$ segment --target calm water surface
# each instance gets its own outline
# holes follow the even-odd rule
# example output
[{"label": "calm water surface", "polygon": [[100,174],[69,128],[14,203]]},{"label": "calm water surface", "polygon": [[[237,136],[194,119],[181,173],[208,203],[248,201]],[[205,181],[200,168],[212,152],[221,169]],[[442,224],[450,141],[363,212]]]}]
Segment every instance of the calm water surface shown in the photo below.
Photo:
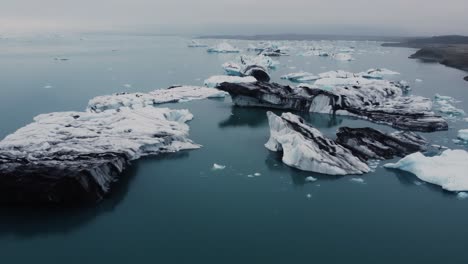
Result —
[{"label": "calm water surface", "polygon": [[[141,159],[126,171],[111,197],[94,208],[65,211],[51,211],[0,208],[0,250],[2,263],[298,263],[466,263],[468,259],[468,202],[429,184],[423,184],[410,174],[386,170],[379,166],[375,172],[363,176],[364,184],[351,181],[352,177],[335,177],[303,172],[284,166],[277,155],[268,151],[263,145],[268,139],[269,131],[264,109],[234,108],[227,98],[166,105],[172,108],[188,108],[196,118],[190,122],[190,138],[204,147],[198,150]],[[188,49],[186,39],[176,37],[74,36],[58,38],[44,37],[0,40],[0,139],[31,121],[35,115],[53,111],[84,110],[89,99],[95,96],[123,91],[148,91],[176,84],[202,85],[204,78],[223,73],[220,65],[236,56],[207,54],[204,49]],[[294,56],[280,58],[281,65],[272,74],[276,82],[282,74],[303,70],[315,73],[339,69],[357,72],[373,67],[385,67],[403,73],[395,78],[408,80],[413,89],[412,93],[432,98],[437,93],[452,96],[462,101],[455,106],[468,111],[468,83],[461,80],[466,73],[436,64],[425,64],[406,58],[415,50],[399,48],[381,48],[375,43],[350,43],[360,51],[353,62],[337,62],[327,58]],[[371,126],[391,131],[391,128],[349,118],[307,113],[304,118],[331,137],[340,126]],[[459,128],[468,128],[468,122],[450,122],[450,131],[423,135],[434,143],[454,148],[466,148],[452,143]],[[213,163],[227,165],[224,171],[211,171]],[[307,175],[319,178],[316,182],[304,182]],[[246,47],[248,43],[231,41],[239,46]],[[70,59],[66,61],[53,60],[57,57]],[[248,177],[255,173],[261,173],[260,177]]]}]

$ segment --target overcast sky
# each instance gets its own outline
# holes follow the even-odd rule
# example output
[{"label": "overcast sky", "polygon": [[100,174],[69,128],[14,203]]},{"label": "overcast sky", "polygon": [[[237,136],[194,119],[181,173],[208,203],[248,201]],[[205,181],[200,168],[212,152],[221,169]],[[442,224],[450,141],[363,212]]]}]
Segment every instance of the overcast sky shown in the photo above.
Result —
[{"label": "overcast sky", "polygon": [[0,32],[50,31],[79,30],[85,31],[145,29],[159,31],[155,33],[168,33],[172,31],[179,33],[232,34],[291,33],[378,34],[432,35],[437,34],[468,34],[468,0],[325,0],[196,0],[0,0]]}]

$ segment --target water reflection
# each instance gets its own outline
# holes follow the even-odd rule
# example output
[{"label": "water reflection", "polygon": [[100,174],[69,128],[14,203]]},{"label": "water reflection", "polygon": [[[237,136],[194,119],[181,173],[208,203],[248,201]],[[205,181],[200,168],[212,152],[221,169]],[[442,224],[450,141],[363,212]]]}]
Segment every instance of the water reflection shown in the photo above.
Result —
[{"label": "water reflection", "polygon": [[311,176],[315,178],[319,181],[333,181],[338,180],[344,177],[344,176],[327,175],[313,172],[304,171],[288,166],[282,162],[282,153],[278,152],[270,152],[267,157],[265,161],[266,166],[272,171],[276,171],[284,174],[288,173],[290,176],[292,181],[295,186],[302,186],[306,184],[306,178]]},{"label": "water reflection", "polygon": [[[231,111],[231,115],[226,119],[219,123],[219,128],[238,127],[246,126],[249,127],[254,128],[263,126],[269,122],[266,116],[266,112],[271,111],[278,115],[288,111],[281,111],[283,110],[265,108],[245,107],[232,106]],[[295,114],[299,115],[315,128],[329,128],[341,125],[343,123],[344,117],[327,114],[315,113],[302,113],[291,111],[289,111]]]},{"label": "water reflection", "polygon": [[457,198],[457,193],[447,191],[441,188],[440,186],[425,182],[421,180],[413,174],[405,171],[397,170],[389,170],[391,169],[387,170],[387,171],[395,175],[399,182],[403,185],[407,187],[416,187],[420,188],[422,187],[427,189],[433,192],[438,193],[445,197],[450,198]]},{"label": "water reflection", "polygon": [[161,155],[154,157],[147,157],[137,161],[133,164],[121,175],[120,180],[113,185],[111,194],[98,205],[90,205],[86,207],[61,209],[57,208],[38,208],[20,207],[22,208],[4,206],[0,207],[0,236],[14,235],[26,238],[43,235],[70,233],[70,232],[75,231],[89,223],[102,214],[111,213],[120,205],[127,195],[130,187],[136,176],[145,163],[171,159],[185,159],[189,157],[189,152],[184,151],[182,152]]}]

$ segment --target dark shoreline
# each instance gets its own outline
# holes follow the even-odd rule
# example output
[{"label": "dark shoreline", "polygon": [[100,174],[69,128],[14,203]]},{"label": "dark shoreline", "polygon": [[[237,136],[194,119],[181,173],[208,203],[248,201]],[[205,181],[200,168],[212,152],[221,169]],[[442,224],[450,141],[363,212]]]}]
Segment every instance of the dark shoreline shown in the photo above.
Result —
[{"label": "dark shoreline", "polygon": [[[450,67],[468,72],[468,37],[462,36],[441,36],[429,38],[409,40],[405,42],[395,43],[385,43],[381,46],[390,47],[401,47],[416,48],[420,50],[413,54],[408,58],[413,59],[418,59],[425,62],[435,62]],[[468,82],[468,75],[463,79]]]}]

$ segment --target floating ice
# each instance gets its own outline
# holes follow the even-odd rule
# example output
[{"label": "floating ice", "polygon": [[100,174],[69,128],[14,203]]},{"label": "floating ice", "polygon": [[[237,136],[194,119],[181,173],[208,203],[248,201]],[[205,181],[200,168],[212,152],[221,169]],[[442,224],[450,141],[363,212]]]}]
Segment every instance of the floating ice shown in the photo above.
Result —
[{"label": "floating ice", "polygon": [[289,166],[297,168],[301,170],[310,171],[332,175],[361,174],[366,173],[370,171],[369,167],[363,162],[356,157],[347,149],[327,138],[323,136],[321,132],[305,124],[305,121],[299,117],[290,113],[283,113],[281,117],[271,112],[267,113],[270,126],[270,139],[264,146],[271,151],[279,151],[283,153],[282,161]]},{"label": "floating ice", "polygon": [[227,62],[223,64],[222,67],[226,73],[227,75],[232,76],[242,76],[242,68],[239,64],[232,62]]},{"label": "floating ice", "polygon": [[440,186],[444,189],[450,191],[468,191],[468,152],[461,150],[445,150],[440,156],[428,157],[419,152],[407,156],[396,163],[390,163],[383,166],[387,168],[404,170],[414,174],[421,180]]},{"label": "floating ice", "polygon": [[400,73],[384,68],[379,68],[375,69],[370,69],[364,72],[358,74],[364,78],[371,79],[382,79],[387,75],[399,75]]},{"label": "floating ice", "polygon": [[253,83],[257,82],[257,79],[252,76],[241,77],[239,76],[233,76],[220,75],[216,76],[213,76],[209,78],[204,81],[205,86],[215,88],[213,87],[217,87],[220,84],[225,82],[232,83]]},{"label": "floating ice", "polygon": [[305,179],[306,182],[313,182],[317,181],[317,178],[315,178],[311,176],[307,177]]},{"label": "floating ice", "polygon": [[112,95],[100,96],[91,99],[88,104],[88,110],[96,112],[101,112],[110,109],[117,109],[123,107],[138,108],[148,106],[153,106],[158,104],[176,102],[184,102],[194,100],[210,98],[220,98],[225,97],[227,93],[213,88],[194,86],[176,86],[165,89],[160,89],[147,93],[120,93]]},{"label": "floating ice", "polygon": [[291,82],[302,83],[310,82],[315,81],[321,77],[315,75],[311,73],[305,72],[298,72],[296,73],[292,73],[285,75],[281,76],[281,79],[285,79],[291,81]]},{"label": "floating ice", "polygon": [[454,107],[456,106],[452,105],[458,102],[453,98],[449,96],[444,96],[437,94],[436,94],[434,98],[435,104],[436,102],[437,109],[439,112],[444,114],[450,117],[454,117],[461,116],[465,115],[465,114],[464,110]]},{"label": "floating ice", "polygon": [[458,138],[464,141],[468,141],[468,129],[461,129],[463,130],[459,130],[458,133]]},{"label": "floating ice", "polygon": [[360,184],[365,183],[364,179],[360,178],[359,178],[351,178],[350,181],[357,183],[362,183]]},{"label": "floating ice", "polygon": [[212,53],[238,53],[241,51],[228,43],[226,42],[222,42],[224,43],[220,43],[215,46],[208,49],[207,52]]},{"label": "floating ice", "polygon": [[415,82],[423,82],[423,80],[419,79],[415,79]]},{"label": "floating ice", "polygon": [[49,89],[53,88],[54,87],[50,85],[46,85],[42,88]]},{"label": "floating ice", "polygon": [[115,182],[128,163],[143,156],[175,152],[188,149],[195,149],[201,147],[187,138],[189,127],[185,123],[194,117],[188,110],[172,110],[165,108],[144,107],[137,109],[121,108],[117,111],[111,110],[98,113],[90,112],[59,112],[40,115],[34,118],[34,122],[18,130],[0,142],[0,187],[2,199],[24,202],[61,203],[99,200],[109,191],[111,183]]},{"label": "floating ice", "polygon": [[457,198],[463,200],[468,198],[468,193],[466,192],[460,192],[457,194]]},{"label": "floating ice", "polygon": [[254,176],[259,177],[257,176],[261,176],[261,173],[257,173],[259,172],[255,173],[254,172]]},{"label": "floating ice", "polygon": [[223,170],[227,167],[225,165],[221,165],[214,163],[212,169],[213,170]]},{"label": "floating ice", "polygon": [[191,40],[189,44],[188,43],[188,47],[194,48],[199,47],[207,47],[207,45],[199,42],[195,40]]},{"label": "floating ice", "polygon": [[333,57],[335,60],[342,61],[351,61],[355,59],[349,54],[347,53],[336,53],[338,54],[334,54]]}]

